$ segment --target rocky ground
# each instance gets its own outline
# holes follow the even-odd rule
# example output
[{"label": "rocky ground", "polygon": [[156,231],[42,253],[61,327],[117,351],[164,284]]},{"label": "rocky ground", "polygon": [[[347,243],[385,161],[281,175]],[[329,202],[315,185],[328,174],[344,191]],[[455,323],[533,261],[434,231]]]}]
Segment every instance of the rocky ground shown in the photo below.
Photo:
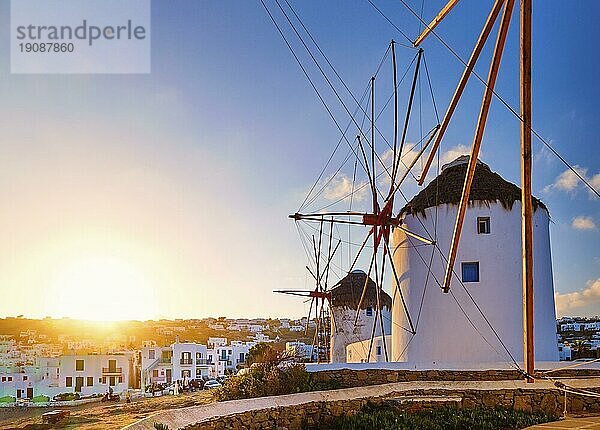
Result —
[{"label": "rocky ground", "polygon": [[58,408],[20,408],[0,409],[0,429],[5,430],[72,429],[91,430],[114,430],[119,429],[138,420],[149,416],[161,410],[206,404],[213,401],[211,392],[207,391],[188,393],[178,396],[169,396],[141,399],[137,399],[128,404],[123,401],[115,404],[97,403],[92,403],[69,408],[59,408],[70,410],[70,417],[53,426],[42,424],[41,414]]}]

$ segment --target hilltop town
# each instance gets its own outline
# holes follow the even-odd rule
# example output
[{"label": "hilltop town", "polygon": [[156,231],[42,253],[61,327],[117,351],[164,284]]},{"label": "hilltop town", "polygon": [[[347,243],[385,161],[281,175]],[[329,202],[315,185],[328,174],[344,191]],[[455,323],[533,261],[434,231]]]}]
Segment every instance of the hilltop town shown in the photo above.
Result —
[{"label": "hilltop town", "polygon": [[277,343],[311,359],[310,342],[314,333],[315,322],[303,319],[239,319],[217,318],[165,320],[140,322],[136,321],[105,323],[67,319],[30,319],[16,317],[0,319],[0,398],[7,402],[23,399],[49,399],[58,395],[75,394],[79,397],[100,395],[110,389],[119,393],[129,389],[140,389],[151,383],[170,384],[177,379],[185,380],[219,378],[236,372],[245,366],[246,357],[251,348],[260,343]]},{"label": "hilltop town", "polygon": [[[219,318],[136,321],[105,323],[67,319],[28,319],[21,317],[0,318],[0,397],[7,401],[20,399],[49,398],[67,393],[77,394],[81,397],[103,394],[110,388],[119,393],[131,389],[146,389],[154,383],[166,387],[175,380],[216,379],[235,373],[246,366],[246,358],[251,348],[259,343],[273,343],[288,351],[300,361],[315,361],[315,349],[311,345],[316,323],[305,319],[247,319]],[[600,318],[564,317],[557,321],[557,338],[560,360],[600,358]]]}]

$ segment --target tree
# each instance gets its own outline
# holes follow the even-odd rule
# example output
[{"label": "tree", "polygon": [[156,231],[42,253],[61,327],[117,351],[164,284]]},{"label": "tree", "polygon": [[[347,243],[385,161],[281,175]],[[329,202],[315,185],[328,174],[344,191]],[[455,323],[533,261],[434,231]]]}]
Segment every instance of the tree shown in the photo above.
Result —
[{"label": "tree", "polygon": [[281,348],[277,348],[268,343],[262,342],[257,344],[251,348],[246,356],[246,364],[250,366],[255,363],[274,363],[278,364],[285,359],[284,352]]}]

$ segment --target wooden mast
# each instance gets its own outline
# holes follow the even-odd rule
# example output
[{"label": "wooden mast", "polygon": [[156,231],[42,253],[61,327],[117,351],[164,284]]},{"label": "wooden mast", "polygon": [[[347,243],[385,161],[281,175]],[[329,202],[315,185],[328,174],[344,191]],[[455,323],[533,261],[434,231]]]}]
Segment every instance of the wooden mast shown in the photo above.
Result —
[{"label": "wooden mast", "polygon": [[448,260],[445,275],[443,287],[444,293],[448,293],[454,269],[455,262],[463,224],[469,200],[470,189],[475,173],[477,161],[491,102],[508,30],[515,0],[507,0],[500,25],[491,63],[486,87],[485,88],[478,121],[471,150],[470,157],[457,216]]},{"label": "wooden mast", "polygon": [[422,185],[424,182],[430,167],[435,158],[438,149],[455,110],[466,86],[472,71],[486,42],[505,0],[496,0],[492,9],[482,30],[461,77],[444,117],[438,134],[423,168],[418,184]]},{"label": "wooden mast", "polygon": [[520,98],[521,130],[521,185],[522,251],[523,305],[524,353],[525,369],[528,375],[527,382],[535,382],[530,376],[534,374],[534,313],[533,266],[533,239],[532,216],[531,171],[531,126],[532,120],[531,113],[532,109],[531,94],[531,24],[532,0],[520,0]]},{"label": "wooden mast", "polygon": [[427,36],[445,17],[452,9],[458,2],[460,0],[449,0],[448,2],[442,9],[429,25],[427,25],[420,35],[416,39],[413,44],[416,48]]}]

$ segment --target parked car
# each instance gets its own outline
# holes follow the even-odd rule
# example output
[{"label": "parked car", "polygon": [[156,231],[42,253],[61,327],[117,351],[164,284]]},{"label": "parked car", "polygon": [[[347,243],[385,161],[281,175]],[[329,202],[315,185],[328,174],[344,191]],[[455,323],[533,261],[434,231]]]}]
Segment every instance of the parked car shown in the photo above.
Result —
[{"label": "parked car", "polygon": [[212,389],[221,387],[223,385],[218,381],[213,379],[213,380],[206,381],[203,388],[206,389]]},{"label": "parked car", "polygon": [[190,391],[193,391],[200,390],[203,388],[205,381],[202,379],[194,379],[190,381],[189,386]]}]

